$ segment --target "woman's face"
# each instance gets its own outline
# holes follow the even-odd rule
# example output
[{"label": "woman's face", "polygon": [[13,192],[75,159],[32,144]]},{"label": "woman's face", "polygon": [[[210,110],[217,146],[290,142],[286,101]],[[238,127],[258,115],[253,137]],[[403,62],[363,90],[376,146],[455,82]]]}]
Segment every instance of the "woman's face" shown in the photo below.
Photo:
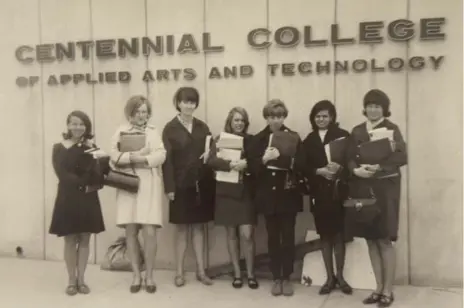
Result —
[{"label": "woman's face", "polygon": [[182,101],[178,103],[178,108],[180,109],[180,113],[183,115],[188,116],[192,116],[197,107],[196,103],[188,101]]},{"label": "woman's face", "polygon": [[131,118],[131,123],[137,125],[141,126],[145,124],[148,120],[148,108],[146,104],[144,104],[135,110]]},{"label": "woman's face", "polygon": [[268,116],[266,120],[272,132],[273,131],[279,131],[282,126],[284,122],[285,118],[284,116]]},{"label": "woman's face", "polygon": [[315,117],[315,122],[318,128],[321,129],[327,129],[331,122],[332,122],[332,118],[330,115],[328,110],[322,110],[318,112]]},{"label": "woman's face", "polygon": [[240,113],[236,112],[235,113],[232,118],[231,123],[231,127],[233,132],[236,133],[241,133],[244,131],[245,125],[245,121],[243,117]]},{"label": "woman's face", "polygon": [[365,107],[365,111],[367,119],[373,122],[378,120],[382,118],[383,116],[383,109],[380,105],[374,104],[369,104]]},{"label": "woman's face", "polygon": [[84,134],[86,130],[86,127],[84,123],[79,117],[73,116],[72,116],[69,121],[67,125],[68,130],[71,134],[72,139],[76,139],[77,140],[81,138]]}]

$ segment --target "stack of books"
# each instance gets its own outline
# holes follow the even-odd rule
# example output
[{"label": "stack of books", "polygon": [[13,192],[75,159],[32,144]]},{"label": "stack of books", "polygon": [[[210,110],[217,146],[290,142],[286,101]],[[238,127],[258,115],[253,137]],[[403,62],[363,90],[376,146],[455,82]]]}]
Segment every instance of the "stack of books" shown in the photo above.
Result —
[{"label": "stack of books", "polygon": [[[236,161],[241,159],[242,152],[243,148],[243,137],[236,135],[228,133],[222,132],[219,136],[216,146],[218,151],[217,153],[217,157],[225,160],[232,161]],[[239,183],[240,178],[240,174],[237,170],[232,170],[228,172],[222,171],[216,171],[216,180],[220,182]]]},{"label": "stack of books", "polygon": [[131,133],[133,132],[121,132],[120,134],[119,145],[119,151],[122,152],[134,152],[139,151],[145,147],[146,143],[146,135],[143,133],[137,132]]}]

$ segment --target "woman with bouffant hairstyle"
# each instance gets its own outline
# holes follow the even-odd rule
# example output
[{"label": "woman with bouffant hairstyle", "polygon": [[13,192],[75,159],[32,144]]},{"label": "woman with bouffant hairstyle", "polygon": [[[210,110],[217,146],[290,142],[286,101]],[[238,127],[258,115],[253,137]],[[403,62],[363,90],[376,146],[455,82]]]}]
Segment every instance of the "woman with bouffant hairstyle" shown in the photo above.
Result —
[{"label": "woman with bouffant hairstyle", "polygon": [[[120,189],[116,190],[117,215],[116,222],[118,226],[125,229],[128,250],[133,272],[133,279],[130,289],[131,294],[139,292],[142,286],[142,280],[140,264],[141,252],[139,246],[138,237],[139,229],[143,232],[144,242],[143,250],[146,270],[145,281],[145,288],[148,293],[153,293],[157,290],[153,275],[157,243],[157,229],[162,227],[163,215],[162,209],[163,195],[163,187],[161,167],[166,157],[166,152],[159,131],[148,122],[152,114],[152,104],[143,96],[138,95],[130,97],[124,109],[127,122],[118,128],[111,141],[111,160],[117,169],[130,173],[135,172],[140,180],[139,190],[136,194]],[[141,148],[127,149],[122,149],[121,139],[122,135],[134,135],[143,136],[144,144]]]}]

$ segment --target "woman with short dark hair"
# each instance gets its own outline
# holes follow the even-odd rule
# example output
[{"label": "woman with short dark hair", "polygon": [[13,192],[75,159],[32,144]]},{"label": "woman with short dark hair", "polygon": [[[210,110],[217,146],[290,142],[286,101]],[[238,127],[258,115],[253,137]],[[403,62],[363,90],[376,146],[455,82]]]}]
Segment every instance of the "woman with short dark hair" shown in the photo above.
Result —
[{"label": "woman with short dark hair", "polygon": [[[281,156],[278,149],[270,146],[271,134],[281,131],[297,134],[284,125],[284,121],[288,115],[288,109],[282,100],[272,100],[263,107],[263,116],[267,122],[267,126],[260,132],[254,136],[250,153],[250,168],[256,179],[256,189],[255,200],[257,211],[265,216],[268,239],[268,249],[271,261],[270,265],[274,282],[271,289],[271,294],[275,296],[281,295],[290,296],[295,292],[289,276],[293,273],[294,261],[295,229],[297,212],[302,211],[303,201],[302,195],[298,185],[297,177],[298,167],[292,163],[294,157]],[[276,168],[272,165],[279,161],[285,168]],[[299,144],[302,143],[298,136]]]},{"label": "woman with short dark hair", "polygon": [[[145,290],[149,293],[155,293],[157,288],[153,276],[157,245],[157,229],[163,226],[163,195],[161,169],[166,157],[166,151],[159,132],[154,126],[148,123],[152,113],[152,106],[149,100],[143,96],[138,95],[130,97],[124,109],[127,122],[118,128],[111,141],[111,159],[116,168],[127,173],[136,173],[140,180],[139,190],[136,194],[120,189],[116,190],[117,215],[116,220],[117,226],[125,229],[128,252],[133,272],[133,279],[130,289],[131,294],[139,292],[142,286],[142,280],[140,264],[141,254],[138,238],[139,231],[142,230],[144,241],[144,247],[143,251],[145,264]],[[122,142],[123,135],[144,136],[144,145],[140,148],[127,149]]]},{"label": "woman with short dark hair", "polygon": [[[243,146],[240,159],[236,160],[228,160],[221,157],[221,149],[217,148],[217,139],[212,145],[208,163],[215,171],[222,171],[226,172],[237,171],[239,175],[238,183],[225,182],[217,181],[216,186],[215,219],[215,224],[226,227],[227,237],[227,245],[231,261],[234,268],[234,279],[231,285],[235,288],[241,288],[243,284],[240,268],[239,259],[239,246],[243,249],[246,263],[247,273],[247,284],[251,289],[255,289],[259,286],[254,276],[254,248],[253,227],[256,223],[256,214],[253,202],[254,188],[254,179],[248,168],[248,161],[250,141],[252,136],[247,133],[249,125],[249,119],[248,114],[244,108],[238,107],[234,107],[229,112],[225,122],[224,132],[242,137],[243,139]],[[239,233],[243,239],[243,246],[239,245],[240,241]]]},{"label": "woman with short dark hair", "polygon": [[99,197],[97,191],[89,188],[97,184],[103,184],[92,170],[92,165],[86,158],[86,151],[96,147],[93,143],[92,125],[89,116],[81,111],[76,110],[70,113],[66,120],[67,132],[63,134],[64,141],[54,144],[52,158],[54,170],[59,180],[57,193],[50,226],[49,233],[64,238],[65,245],[64,250],[64,258],[68,272],[69,280],[66,290],[67,295],[85,294],[89,293],[90,289],[85,282],[84,275],[89,256],[89,245],[91,234],[97,234],[105,230]]},{"label": "woman with short dark hair", "polygon": [[[347,138],[350,133],[338,127],[336,108],[329,100],[323,100],[315,104],[310,113],[309,120],[313,130],[305,139],[300,153],[305,176],[308,180],[310,188],[311,204],[311,211],[314,217],[316,230],[320,237],[322,245],[322,254],[327,275],[327,280],[318,292],[322,295],[331,293],[339,285],[344,294],[352,294],[352,289],[344,279],[343,274],[345,259],[344,224],[343,202],[344,198],[342,182],[346,180],[346,161],[329,161],[325,151],[325,146],[331,142],[341,138]],[[333,261],[333,254],[335,256],[337,275],[334,274]]]},{"label": "woman with short dark hair", "polygon": [[176,275],[174,281],[175,285],[179,287],[185,285],[184,268],[184,259],[190,236],[193,232],[193,246],[197,263],[197,280],[206,285],[212,285],[212,280],[205,274],[204,254],[205,224],[213,219],[214,213],[214,176],[210,167],[205,164],[207,160],[209,152],[205,150],[207,137],[211,135],[209,127],[203,122],[192,115],[198,107],[200,98],[197,89],[190,87],[180,87],[174,96],[173,103],[179,114],[166,124],[163,131],[163,140],[167,150],[166,161],[163,166],[163,171],[165,190],[170,202],[169,211],[169,222],[177,226],[176,251]]},{"label": "woman with short dark hair", "polygon": [[[351,141],[348,152],[348,167],[353,176],[352,183],[361,188],[364,187],[373,192],[376,199],[375,206],[379,209],[379,213],[369,224],[349,223],[352,235],[366,239],[373,270],[376,279],[377,287],[375,291],[364,300],[364,304],[372,304],[376,303],[381,307],[388,307],[393,303],[394,299],[392,290],[395,276],[396,263],[395,248],[393,243],[397,241],[401,183],[400,167],[406,165],[407,161],[406,145],[398,126],[387,119],[390,115],[390,100],[386,93],[378,89],[374,89],[367,92],[363,101],[363,113],[368,120],[354,127],[351,134]],[[363,143],[370,141],[370,131],[381,128],[393,131],[392,152],[387,158],[374,164],[364,164],[358,148]],[[358,189],[362,191],[367,189]]]}]

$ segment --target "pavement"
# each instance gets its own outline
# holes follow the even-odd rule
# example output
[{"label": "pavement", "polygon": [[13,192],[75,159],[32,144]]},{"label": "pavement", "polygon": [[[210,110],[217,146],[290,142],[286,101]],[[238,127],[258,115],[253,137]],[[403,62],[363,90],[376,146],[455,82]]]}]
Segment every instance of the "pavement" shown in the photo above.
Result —
[{"label": "pavement", "polygon": [[[86,274],[86,281],[92,291],[89,295],[67,296],[64,292],[67,281],[67,276],[64,262],[34,260],[14,258],[0,258],[0,273],[1,277],[0,294],[0,308],[35,308],[40,307],[55,308],[69,308],[73,307],[90,308],[167,307],[173,308],[195,307],[208,308],[212,307],[231,308],[265,307],[270,308],[277,307],[281,308],[284,304],[290,307],[333,308],[339,307],[350,308],[365,306],[360,302],[371,292],[367,290],[355,290],[352,296],[345,295],[338,291],[326,296],[318,295],[319,286],[307,287],[299,284],[295,285],[295,295],[291,297],[274,297],[270,295],[271,281],[260,281],[261,287],[257,290],[252,290],[245,287],[239,290],[233,289],[231,285],[231,280],[227,277],[216,279],[214,285],[209,287],[199,284],[194,278],[194,273],[187,275],[187,284],[181,288],[176,288],[173,284],[173,271],[160,270],[155,273],[158,289],[154,295],[143,292],[136,294],[131,294],[128,289],[131,282],[131,273],[101,271],[98,265],[89,265]],[[392,307],[424,308],[431,307],[454,308],[463,307],[462,297],[463,293],[461,289],[403,286],[397,286],[394,291],[396,299]]]}]

